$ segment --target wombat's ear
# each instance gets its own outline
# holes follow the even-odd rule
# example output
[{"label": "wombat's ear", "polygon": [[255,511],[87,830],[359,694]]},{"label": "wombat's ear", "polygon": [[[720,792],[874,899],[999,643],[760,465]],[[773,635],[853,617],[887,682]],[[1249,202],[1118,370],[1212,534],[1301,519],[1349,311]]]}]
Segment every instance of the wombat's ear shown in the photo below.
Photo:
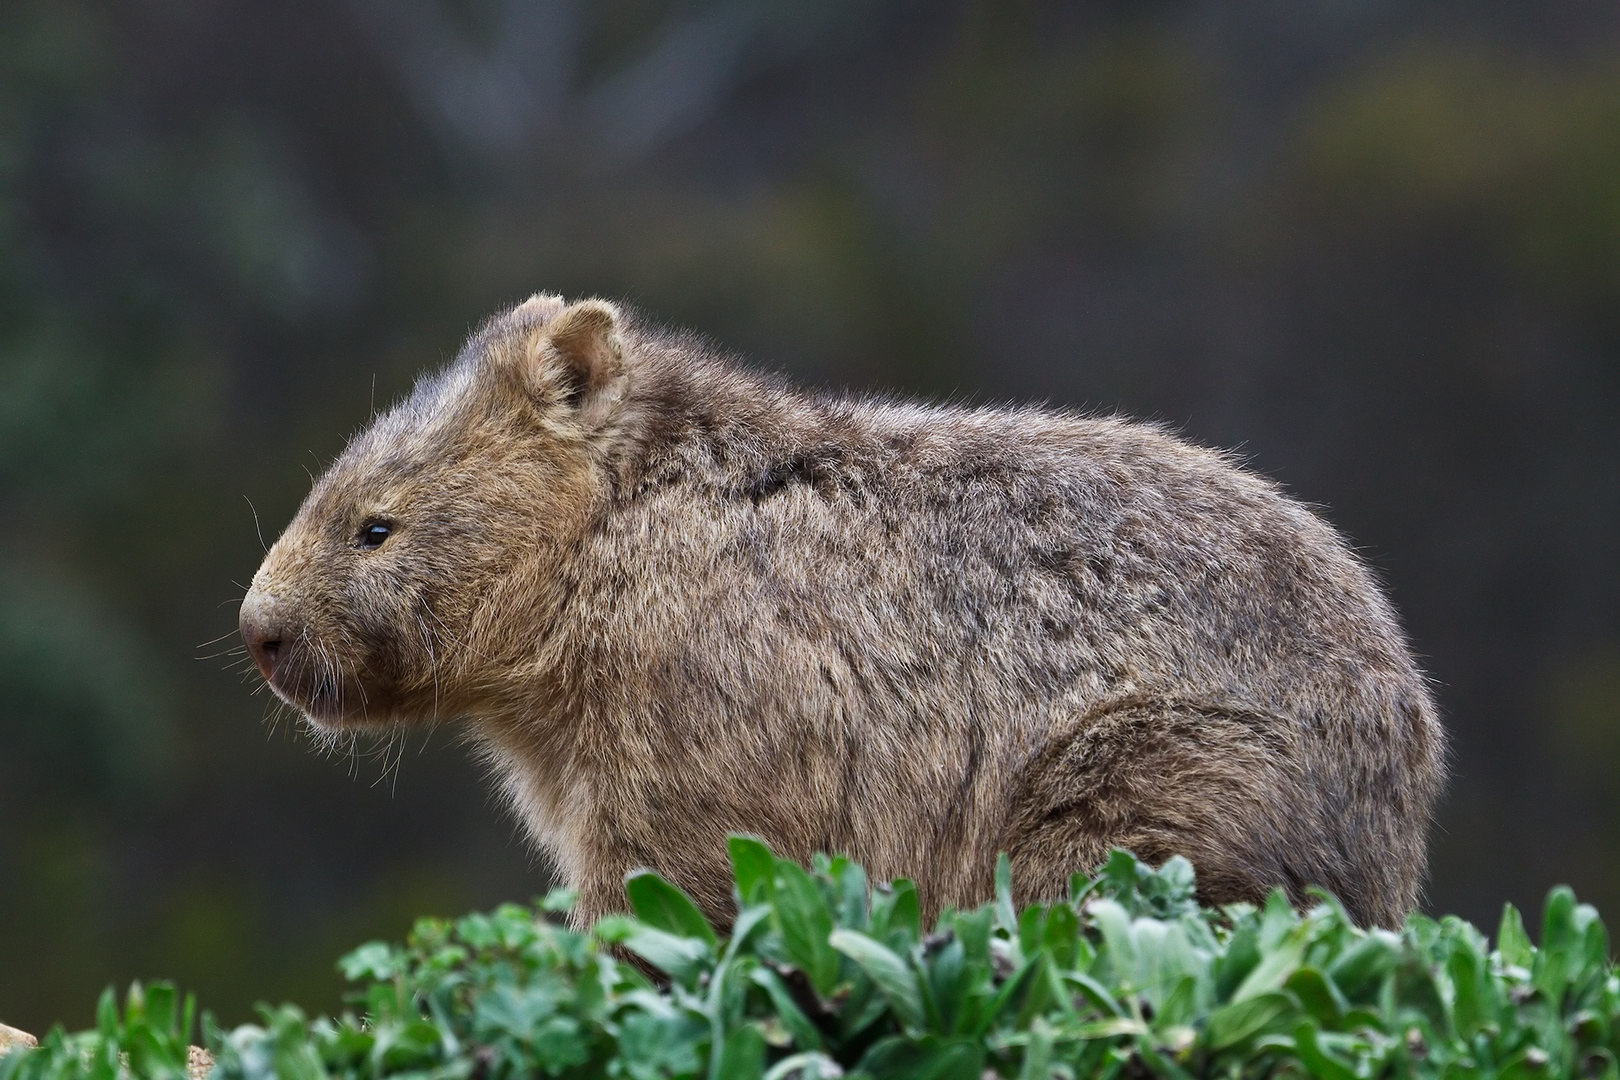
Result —
[{"label": "wombat's ear", "polygon": [[535,326],[543,325],[550,322],[567,307],[566,301],[559,295],[545,293],[536,293],[510,311],[509,316],[526,325]]},{"label": "wombat's ear", "polygon": [[[625,372],[619,310],[609,302],[593,299],[566,306],[536,330],[530,349],[531,376],[539,387],[562,388],[564,401],[578,410],[581,418],[590,428],[604,423],[622,394]],[[551,298],[536,297],[528,303]]]}]

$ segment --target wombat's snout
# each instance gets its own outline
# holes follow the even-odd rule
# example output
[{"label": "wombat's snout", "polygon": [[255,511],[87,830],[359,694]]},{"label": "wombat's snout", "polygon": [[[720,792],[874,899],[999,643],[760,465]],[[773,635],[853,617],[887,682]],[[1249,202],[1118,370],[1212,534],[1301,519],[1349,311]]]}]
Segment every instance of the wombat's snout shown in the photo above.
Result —
[{"label": "wombat's snout", "polygon": [[239,629],[250,654],[267,682],[273,682],[286,624],[284,606],[274,597],[253,589],[244,600],[240,610]]}]

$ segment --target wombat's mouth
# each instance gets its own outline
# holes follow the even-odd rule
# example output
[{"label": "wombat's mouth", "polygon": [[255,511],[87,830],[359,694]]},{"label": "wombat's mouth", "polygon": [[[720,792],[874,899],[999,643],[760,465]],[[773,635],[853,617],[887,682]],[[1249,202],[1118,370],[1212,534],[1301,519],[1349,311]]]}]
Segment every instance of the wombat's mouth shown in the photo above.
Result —
[{"label": "wombat's mouth", "polygon": [[357,681],[332,671],[319,671],[297,664],[281,664],[268,682],[273,692],[283,701],[302,712],[313,724],[324,729],[348,729],[387,726],[391,723],[390,711]]}]

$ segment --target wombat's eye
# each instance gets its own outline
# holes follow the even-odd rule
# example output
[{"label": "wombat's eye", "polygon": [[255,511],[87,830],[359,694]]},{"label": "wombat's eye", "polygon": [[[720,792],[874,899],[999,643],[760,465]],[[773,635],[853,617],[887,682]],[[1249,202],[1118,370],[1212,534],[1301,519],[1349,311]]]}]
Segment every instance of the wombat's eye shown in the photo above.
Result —
[{"label": "wombat's eye", "polygon": [[375,549],[381,546],[391,533],[391,529],[389,525],[379,522],[369,522],[362,526],[358,538],[358,543],[360,547],[368,549]]}]

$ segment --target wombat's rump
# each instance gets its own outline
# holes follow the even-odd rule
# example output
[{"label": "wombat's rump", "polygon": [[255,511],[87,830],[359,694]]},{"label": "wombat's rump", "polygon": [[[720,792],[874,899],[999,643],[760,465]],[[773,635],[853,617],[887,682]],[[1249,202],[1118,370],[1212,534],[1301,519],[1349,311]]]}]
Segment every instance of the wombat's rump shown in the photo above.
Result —
[{"label": "wombat's rump", "polygon": [[582,920],[623,905],[623,874],[650,865],[688,890],[714,918],[731,912],[725,834],[756,833],[786,856],[848,852],[878,877],[912,876],[930,908],[978,903],[990,894],[996,852],[1007,850],[1023,897],[1053,896],[1119,844],[1154,862],[1178,852],[1191,857],[1207,900],[1260,900],[1271,887],[1328,886],[1362,922],[1395,924],[1414,903],[1445,751],[1432,702],[1387,601],[1365,569],[1328,525],[1266,481],[1150,426],[1035,409],[960,409],[805,394],[735,367],[689,336],[659,332],[606,303],[539,296],[485,324],[455,363],[357,437],[314,489],[259,571],[242,609],[242,634],[274,690],[324,728],[359,729],[459,718],[491,764],[531,835],[582,896]]}]

